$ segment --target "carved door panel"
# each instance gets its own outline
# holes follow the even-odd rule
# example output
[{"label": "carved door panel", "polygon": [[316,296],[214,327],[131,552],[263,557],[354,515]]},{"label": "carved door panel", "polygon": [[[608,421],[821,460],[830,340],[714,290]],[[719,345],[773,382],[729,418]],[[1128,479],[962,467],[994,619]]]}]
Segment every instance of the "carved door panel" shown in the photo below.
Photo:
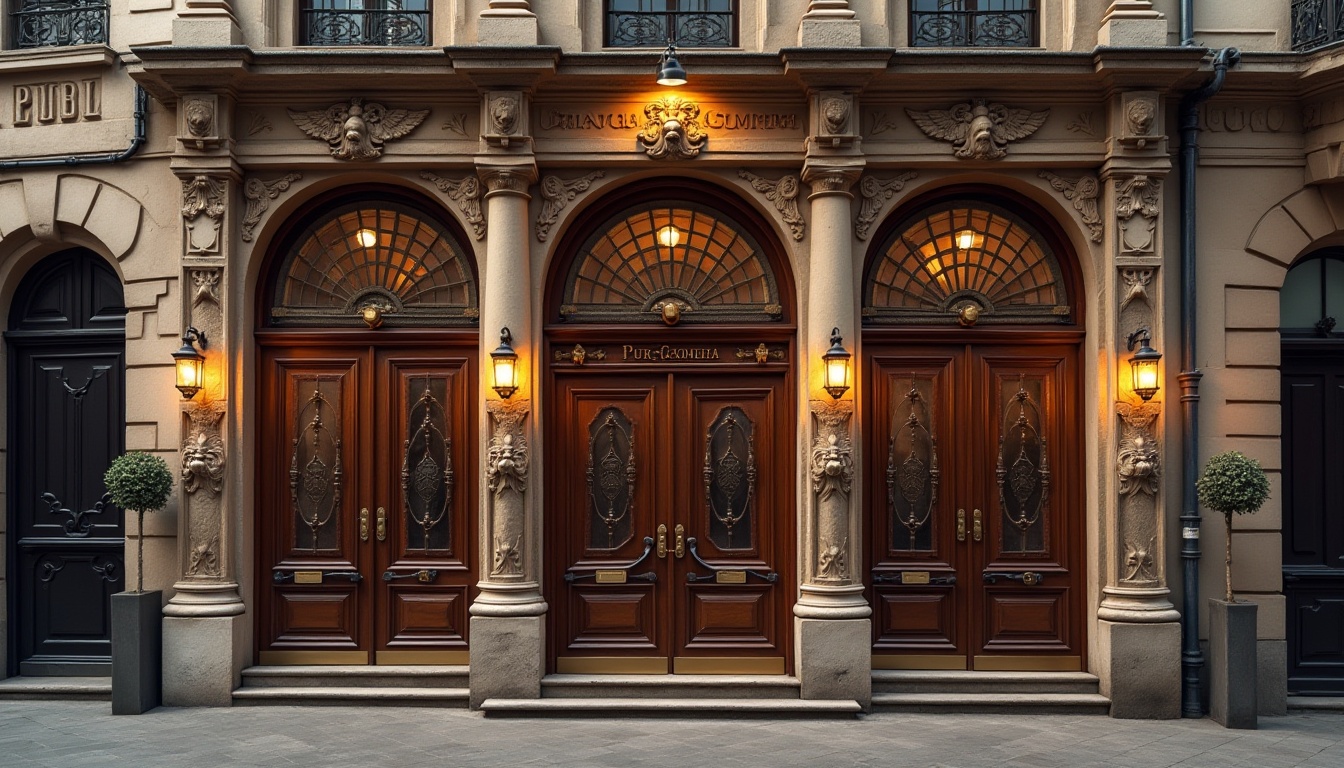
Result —
[{"label": "carved door panel", "polygon": [[1081,562],[1075,562],[1081,541],[1077,382],[1072,346],[980,344],[871,349],[868,447],[875,665],[896,668],[1081,669]]},{"label": "carved door panel", "polygon": [[1337,469],[1344,464],[1344,435],[1338,427],[1344,417],[1344,350],[1321,343],[1284,344],[1282,364],[1283,471],[1284,475],[1283,587],[1287,604],[1288,692],[1305,695],[1344,695],[1344,569],[1344,477]]},{"label": "carved door panel", "polygon": [[549,433],[548,507],[560,522],[550,535],[552,559],[561,571],[553,589],[556,665],[559,672],[694,673],[785,673],[787,666],[786,578],[791,548],[786,540],[793,511],[787,442],[780,443],[791,415],[784,406],[785,375],[736,376],[652,373],[565,373],[555,375],[556,428]]},{"label": "carved door panel", "polygon": [[474,583],[470,550],[473,534],[475,443],[470,436],[468,406],[474,402],[470,357],[419,348],[264,347],[260,459],[261,603],[260,659],[262,663],[465,663],[467,594]]}]

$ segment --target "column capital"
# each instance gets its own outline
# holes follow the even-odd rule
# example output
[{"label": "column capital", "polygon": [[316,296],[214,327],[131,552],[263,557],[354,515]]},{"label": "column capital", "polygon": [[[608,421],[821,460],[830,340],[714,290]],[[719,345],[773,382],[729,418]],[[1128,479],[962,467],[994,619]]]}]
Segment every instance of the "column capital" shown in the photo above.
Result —
[{"label": "column capital", "polygon": [[498,195],[510,195],[529,199],[528,187],[537,181],[538,175],[536,164],[532,158],[528,158],[523,162],[499,162],[496,158],[487,156],[476,158],[477,173],[486,187],[485,199]]},{"label": "column capital", "polygon": [[851,188],[861,175],[863,168],[863,161],[839,163],[835,162],[817,162],[809,158],[804,165],[802,176],[803,181],[811,186],[811,198],[829,195],[841,195],[852,197]]}]

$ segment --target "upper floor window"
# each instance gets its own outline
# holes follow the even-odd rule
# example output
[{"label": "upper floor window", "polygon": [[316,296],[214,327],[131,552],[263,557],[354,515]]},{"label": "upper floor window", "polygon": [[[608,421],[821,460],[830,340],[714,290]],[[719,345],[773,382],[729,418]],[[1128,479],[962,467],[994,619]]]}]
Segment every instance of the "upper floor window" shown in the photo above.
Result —
[{"label": "upper floor window", "polygon": [[609,47],[662,47],[673,41],[679,48],[698,47],[729,47],[737,44],[736,23],[736,0],[606,0],[606,22],[605,45]]},{"label": "upper floor window", "polygon": [[430,21],[429,0],[303,0],[300,11],[300,44],[316,46],[426,46],[430,44]]},{"label": "upper floor window", "polygon": [[1038,0],[910,0],[910,46],[915,47],[1032,47],[1038,45]]},{"label": "upper floor window", "polygon": [[46,46],[66,46],[108,42],[109,0],[20,0],[13,14],[15,32],[15,47],[20,48],[32,48]]},{"label": "upper floor window", "polygon": [[1314,50],[1344,40],[1344,7],[1336,0],[1291,0],[1292,48],[1296,51]]}]

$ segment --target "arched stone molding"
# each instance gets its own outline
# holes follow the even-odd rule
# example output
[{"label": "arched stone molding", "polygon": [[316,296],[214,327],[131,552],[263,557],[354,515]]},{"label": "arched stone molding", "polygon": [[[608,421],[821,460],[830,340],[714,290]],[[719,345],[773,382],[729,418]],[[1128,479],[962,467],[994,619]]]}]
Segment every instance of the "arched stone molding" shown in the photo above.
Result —
[{"label": "arched stone molding", "polygon": [[82,231],[97,242],[97,250],[120,262],[130,254],[139,234],[144,217],[143,206],[131,194],[109,183],[92,177],[77,174],[33,175],[0,183],[0,254],[8,249],[10,238],[27,236],[44,243],[69,243],[72,235]]},{"label": "arched stone molding", "polygon": [[1344,243],[1344,194],[1335,193],[1333,188],[1312,186],[1305,188],[1282,200],[1260,217],[1247,240],[1245,248],[1248,252],[1283,267],[1285,272],[1297,258],[1321,246]]}]

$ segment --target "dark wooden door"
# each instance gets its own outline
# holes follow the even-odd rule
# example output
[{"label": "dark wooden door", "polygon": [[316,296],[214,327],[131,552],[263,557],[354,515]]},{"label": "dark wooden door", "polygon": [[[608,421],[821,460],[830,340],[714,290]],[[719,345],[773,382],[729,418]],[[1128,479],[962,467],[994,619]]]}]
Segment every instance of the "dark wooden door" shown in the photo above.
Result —
[{"label": "dark wooden door", "polygon": [[871,388],[866,405],[867,515],[870,524],[871,592],[874,608],[874,665],[880,668],[1081,670],[1082,666],[1081,453],[1075,345],[995,343],[914,345],[866,340],[867,378]]},{"label": "dark wooden door", "polygon": [[784,364],[761,365],[753,370],[645,370],[621,365],[557,366],[553,371],[553,404],[547,477],[553,612],[555,668],[562,672],[661,673],[785,673],[788,668],[788,628],[793,517],[792,410],[787,406],[788,374]]},{"label": "dark wooden door", "polygon": [[116,275],[96,254],[73,250],[43,260],[21,283],[10,318],[8,414],[9,421],[8,468],[11,660],[11,675],[98,675],[110,673],[110,595],[124,589],[124,513],[108,501],[102,477],[111,460],[124,451],[124,314],[121,287]]},{"label": "dark wooden door", "polygon": [[443,338],[432,344],[412,336],[379,335],[375,343],[340,343],[319,335],[274,334],[263,337],[260,436],[260,662],[265,663],[467,663],[467,609],[474,586],[475,486],[475,346]]},{"label": "dark wooden door", "polygon": [[1283,587],[1286,600],[1289,693],[1310,695],[1344,695],[1344,474],[1339,471],[1344,461],[1344,342],[1322,340],[1283,343],[1281,394],[1283,426]]}]

